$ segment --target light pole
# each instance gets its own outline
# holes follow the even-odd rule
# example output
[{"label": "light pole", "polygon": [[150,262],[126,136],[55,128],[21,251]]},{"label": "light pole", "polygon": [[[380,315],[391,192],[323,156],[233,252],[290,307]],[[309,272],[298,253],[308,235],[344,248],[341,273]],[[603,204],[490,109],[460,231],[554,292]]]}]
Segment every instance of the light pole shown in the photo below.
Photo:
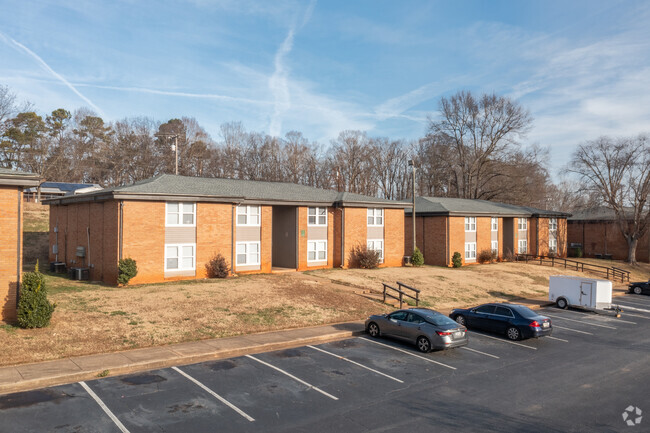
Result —
[{"label": "light pole", "polygon": [[178,134],[156,133],[158,134],[153,134],[157,137],[172,137],[174,138],[174,142],[173,149],[175,152],[175,175],[178,175],[178,149],[177,140],[179,136],[179,134]]},{"label": "light pole", "polygon": [[415,193],[415,173],[416,169],[415,167],[414,160],[408,160],[408,166],[412,168],[412,211],[413,233],[413,253],[416,248],[416,216]]}]

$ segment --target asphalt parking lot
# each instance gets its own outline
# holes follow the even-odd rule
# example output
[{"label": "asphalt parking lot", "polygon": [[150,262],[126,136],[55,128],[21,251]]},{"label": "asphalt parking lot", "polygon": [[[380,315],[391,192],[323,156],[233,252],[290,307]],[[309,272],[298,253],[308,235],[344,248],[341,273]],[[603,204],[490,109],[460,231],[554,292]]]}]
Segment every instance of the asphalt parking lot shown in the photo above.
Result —
[{"label": "asphalt parking lot", "polygon": [[623,414],[630,405],[650,414],[650,296],[627,295],[616,300],[625,310],[620,319],[578,311],[546,308],[540,312],[552,319],[554,330],[552,337],[512,342],[495,335],[471,332],[469,346],[423,355],[416,348],[393,340],[361,337],[330,343],[102,379],[0,396],[0,432],[245,432],[300,431],[304,432],[429,431],[649,431],[650,421],[631,414],[624,421]]}]

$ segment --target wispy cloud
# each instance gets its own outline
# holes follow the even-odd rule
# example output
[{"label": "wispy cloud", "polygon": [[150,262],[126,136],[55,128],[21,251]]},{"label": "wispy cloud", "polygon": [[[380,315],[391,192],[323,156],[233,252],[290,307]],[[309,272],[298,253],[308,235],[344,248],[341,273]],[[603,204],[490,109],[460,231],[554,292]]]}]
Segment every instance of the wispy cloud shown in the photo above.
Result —
[{"label": "wispy cloud", "polygon": [[38,62],[41,67],[51,74],[58,80],[71,90],[92,108],[100,115],[105,116],[102,110],[83,94],[77,90],[78,89],[62,76],[52,69],[42,58],[25,46],[12,38],[7,36],[0,32],[0,37],[5,43],[26,53]]}]

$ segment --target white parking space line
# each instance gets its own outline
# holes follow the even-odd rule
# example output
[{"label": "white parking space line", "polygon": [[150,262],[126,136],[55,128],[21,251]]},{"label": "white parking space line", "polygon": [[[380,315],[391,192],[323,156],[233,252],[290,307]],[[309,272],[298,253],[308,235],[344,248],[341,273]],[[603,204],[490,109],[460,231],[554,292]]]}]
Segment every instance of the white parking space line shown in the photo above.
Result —
[{"label": "white parking space line", "polygon": [[547,338],[560,341],[568,343],[568,340],[563,339],[551,336],[547,336],[543,338]]},{"label": "white parking space line", "polygon": [[482,337],[484,337],[511,344],[527,348],[533,350],[537,350],[537,348],[507,340],[500,338],[490,336],[480,333],[472,332],[473,335],[478,335]]},{"label": "white parking space line", "polygon": [[460,348],[467,350],[484,355],[490,357],[497,359],[501,359],[499,358],[501,357],[487,353],[474,349],[464,346],[463,346]]},{"label": "white parking space line", "polygon": [[628,308],[626,309],[629,309],[635,311],[650,313],[650,311],[649,309],[645,309],[639,308],[633,304],[631,305],[620,303],[616,304],[625,308],[622,309]]},{"label": "white parking space line", "polygon": [[338,400],[338,398],[324,391],[317,387],[306,382],[291,374],[286,371],[279,368],[275,366],[250,355],[244,355],[248,358],[258,362],[283,374],[308,387],[308,389],[312,389],[334,400]]},{"label": "white parking space line", "polygon": [[556,315],[546,314],[547,316],[562,320],[570,321],[584,324],[589,326],[593,326],[611,329],[616,331],[616,328],[611,326],[589,322],[587,322],[583,320],[579,320],[558,316]]},{"label": "white parking space line", "polygon": [[632,317],[646,319],[650,319],[650,316],[644,316],[644,315],[628,313],[627,310],[621,313],[627,317]]},{"label": "white parking space line", "polygon": [[618,297],[620,298],[614,298],[612,303],[616,303],[616,301],[626,302],[629,303],[642,306],[649,307],[650,307],[650,303],[646,303],[645,301],[639,301],[638,299],[634,298],[622,298]]},{"label": "white parking space line", "polygon": [[214,397],[249,421],[253,422],[255,419],[251,417],[243,411],[219,395],[197,380],[183,371],[176,367],[170,367],[194,383]]},{"label": "white parking space line", "polygon": [[552,324],[553,328],[556,328],[570,331],[587,335],[593,335],[592,333],[584,331],[577,330],[570,328],[563,327],[555,324]]},{"label": "white parking space line", "polygon": [[305,346],[321,352],[348,362],[363,368],[390,379],[400,383],[405,383],[401,380],[396,378],[361,364],[344,357],[335,354],[319,348],[309,345]]},{"label": "white parking space line", "polygon": [[121,432],[125,433],[129,433],[129,431],[119,420],[112,412],[85,382],[81,381],[79,383],[86,391],[98,404],[114,423],[120,430]]},{"label": "white parking space line", "polygon": [[423,360],[432,363],[437,364],[450,369],[456,370],[456,367],[451,366],[419,355],[410,352],[406,350],[395,347],[369,339],[362,337],[358,337],[361,339],[375,344],[395,350],[409,355]]},{"label": "white parking space line", "polygon": [[[637,325],[637,323],[620,319],[613,317],[601,315],[593,315],[581,312],[568,310],[563,310],[565,311],[559,314],[567,314],[574,315],[575,318],[579,316],[587,318],[593,318],[599,320],[605,320],[608,322],[615,322],[626,323],[630,324]],[[543,313],[547,313],[544,310]]]}]

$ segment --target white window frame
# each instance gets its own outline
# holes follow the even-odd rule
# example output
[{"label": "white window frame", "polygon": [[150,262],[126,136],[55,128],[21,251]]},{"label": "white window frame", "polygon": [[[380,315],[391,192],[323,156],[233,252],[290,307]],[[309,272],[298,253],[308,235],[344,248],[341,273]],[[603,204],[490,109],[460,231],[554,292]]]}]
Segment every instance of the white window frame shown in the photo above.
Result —
[{"label": "white window frame", "polygon": [[549,239],[549,253],[557,253],[557,239]]},{"label": "white window frame", "polygon": [[[307,241],[307,259],[308,263],[319,262],[324,262],[328,260],[327,256],[328,254],[327,240],[316,240],[312,241]],[[325,256],[322,260],[318,256],[319,252],[325,252]],[[310,251],[315,253],[315,258],[310,260],[309,256]]]},{"label": "white window frame", "polygon": [[[260,205],[238,205],[236,211],[236,226],[242,226],[259,227],[261,224],[261,217],[262,209]],[[246,223],[239,223],[239,218],[240,214],[246,216]],[[250,223],[252,216],[257,216],[257,223],[253,224]],[[251,208],[257,208],[258,212],[256,215],[252,214]],[[244,213],[240,212],[240,210],[244,210]]]},{"label": "white window frame", "polygon": [[[261,264],[261,242],[257,241],[250,242],[236,242],[235,254],[236,266],[256,266]],[[249,250],[249,245],[257,245],[257,262],[250,262],[248,261],[252,254]],[[246,263],[240,263],[239,258],[238,247],[243,245],[245,247]]]},{"label": "white window frame", "polygon": [[[380,253],[380,261],[383,262],[384,260],[384,239],[367,239],[367,249],[370,250],[379,251]],[[375,246],[377,242],[381,243],[381,248],[376,250]]]},{"label": "white window frame", "polygon": [[[527,239],[519,239],[518,242],[518,253],[521,254],[526,254],[528,253],[527,248]],[[522,252],[522,242],[524,247]]]},{"label": "white window frame", "polygon": [[549,218],[549,230],[550,232],[554,232],[557,231],[558,225],[557,218]]},{"label": "white window frame", "polygon": [[492,217],[491,220],[491,231],[497,231],[498,233],[498,222],[499,222],[498,218],[494,217]]},{"label": "white window frame", "polygon": [[476,232],[476,217],[465,217],[465,232]]},{"label": "white window frame", "polygon": [[[466,261],[471,260],[476,260],[477,254],[476,256],[476,251],[477,243],[475,242],[466,242],[465,245],[465,259]],[[473,249],[471,248],[473,245]]]},{"label": "white window frame", "polygon": [[498,254],[498,240],[496,241],[491,241],[491,251],[494,253]]},{"label": "white window frame", "polygon": [[[165,250],[164,255],[164,271],[196,271],[196,243],[178,243],[176,244],[165,244],[164,246]],[[171,257],[168,256],[168,247],[174,247],[178,248],[178,268],[168,268],[167,263],[167,259]],[[183,258],[185,258],[182,254],[183,247],[187,247],[190,246],[193,248],[192,263],[192,268],[187,268],[183,267]]]},{"label": "white window frame", "polygon": [[518,218],[518,230],[522,231],[523,230],[527,230],[528,228],[528,218]]},{"label": "white window frame", "polygon": [[[196,227],[196,203],[192,202],[166,202],[165,209],[165,225],[168,227]],[[183,206],[188,204],[192,204],[192,212],[193,220],[192,224],[187,224],[183,223],[183,215],[190,213],[183,211]],[[174,224],[169,222],[169,215],[170,213],[178,215],[178,223]],[[178,205],[178,212],[169,212],[169,204],[174,204]]]},{"label": "white window frame", "polygon": [[[308,207],[308,214],[307,218],[308,222],[308,226],[312,226],[314,227],[319,226],[323,227],[328,225],[328,207]],[[319,220],[324,216],[325,222],[320,224]],[[315,221],[314,223],[311,223],[310,220],[311,217],[313,217]],[[324,215],[320,215],[321,210],[325,212]],[[315,214],[311,215],[311,210],[314,210]]]},{"label": "white window frame", "polygon": [[[384,209],[382,208],[367,208],[367,216],[368,226],[379,227],[384,226]],[[377,220],[381,217],[381,223],[377,224]],[[372,219],[372,223],[371,224],[368,220],[368,219],[373,218]]]}]

